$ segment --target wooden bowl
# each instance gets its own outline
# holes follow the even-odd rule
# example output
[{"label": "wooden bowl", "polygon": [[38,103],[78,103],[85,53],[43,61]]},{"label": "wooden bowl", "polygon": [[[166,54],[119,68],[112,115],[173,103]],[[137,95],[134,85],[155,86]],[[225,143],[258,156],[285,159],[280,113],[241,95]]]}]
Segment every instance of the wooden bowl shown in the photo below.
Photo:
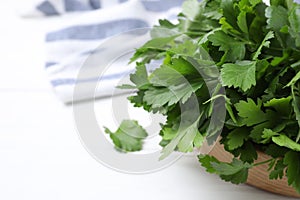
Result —
[{"label": "wooden bowl", "polygon": [[[269,174],[267,170],[268,168],[268,164],[263,164],[265,165],[260,165],[254,168],[249,170],[249,174],[247,182],[250,185],[259,188],[263,190],[282,195],[293,197],[300,197],[300,193],[299,195],[295,190],[295,189],[290,186],[288,186],[287,179],[286,177],[280,180],[269,180]],[[223,145],[217,143],[210,153],[209,154],[224,162],[231,162],[232,158],[232,155],[224,150]],[[258,158],[257,162],[261,162],[270,159],[270,156],[267,155],[261,152],[258,152]]]}]

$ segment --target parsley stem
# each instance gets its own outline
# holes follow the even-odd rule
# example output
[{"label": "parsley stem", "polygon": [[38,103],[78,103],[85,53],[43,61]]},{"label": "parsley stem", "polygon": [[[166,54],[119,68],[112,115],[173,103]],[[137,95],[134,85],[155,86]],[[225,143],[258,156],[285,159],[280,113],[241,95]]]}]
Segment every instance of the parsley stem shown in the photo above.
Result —
[{"label": "parsley stem", "polygon": [[234,33],[230,32],[228,32],[228,34],[243,42],[248,45],[256,45],[248,39],[246,39]]},{"label": "parsley stem", "polygon": [[260,165],[262,165],[270,162],[275,159],[272,158],[271,159],[264,161],[253,164],[253,167]]}]

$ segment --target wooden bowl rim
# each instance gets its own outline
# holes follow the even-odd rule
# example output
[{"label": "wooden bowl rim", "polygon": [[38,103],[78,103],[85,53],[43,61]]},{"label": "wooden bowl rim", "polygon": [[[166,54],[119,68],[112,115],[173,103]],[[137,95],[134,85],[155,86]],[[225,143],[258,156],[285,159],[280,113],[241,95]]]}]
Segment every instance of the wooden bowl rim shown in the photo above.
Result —
[{"label": "wooden bowl rim", "polygon": [[[263,190],[266,191],[286,196],[300,198],[300,194],[296,192],[296,190],[292,187],[288,185],[287,178],[285,177],[282,179],[274,180],[270,180],[269,178],[269,174],[267,170],[268,168],[268,164],[263,164],[249,170],[247,184]],[[217,142],[215,146],[209,154],[215,157],[219,160],[225,162],[229,162],[231,161],[233,157],[229,152],[225,151],[225,150],[222,144],[218,143]],[[261,162],[270,159],[271,157],[263,152],[258,150],[258,158],[256,162]]]}]

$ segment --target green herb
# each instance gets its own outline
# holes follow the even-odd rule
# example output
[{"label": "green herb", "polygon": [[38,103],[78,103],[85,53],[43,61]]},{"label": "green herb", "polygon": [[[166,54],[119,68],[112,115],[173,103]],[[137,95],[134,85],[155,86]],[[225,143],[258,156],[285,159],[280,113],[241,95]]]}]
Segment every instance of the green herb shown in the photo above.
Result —
[{"label": "green herb", "polygon": [[[204,0],[200,2],[193,0],[186,0],[183,5],[183,10],[178,16],[178,24],[173,24],[166,20],[160,20],[160,25],[153,28],[151,40],[137,50],[131,61],[137,63],[136,72],[131,75],[132,86],[126,85],[122,88],[137,88],[137,94],[128,98],[137,107],[141,107],[149,112],[158,113],[167,116],[167,121],[161,125],[160,134],[162,138],[161,144],[164,148],[162,152],[162,159],[169,155],[172,151],[188,152],[200,147],[206,139],[211,142],[217,138],[218,132],[222,130],[220,143],[224,145],[225,150],[235,156],[231,163],[224,163],[209,155],[199,155],[199,160],[208,172],[218,174],[222,179],[236,184],[246,182],[248,174],[248,170],[261,164],[269,164],[270,179],[280,179],[287,175],[289,185],[292,185],[300,194],[300,42],[300,5],[290,0],[271,0],[269,7],[260,0]],[[107,129],[117,147],[125,151],[135,151],[141,149],[141,141],[146,135],[145,131],[135,122],[125,121],[116,133],[112,133]],[[223,127],[216,123],[210,128],[210,121],[214,118],[213,111],[220,102],[224,104],[227,112]],[[271,159],[260,163],[255,162],[257,158],[257,151],[262,151],[271,156]],[[146,70],[149,63],[154,60],[161,60],[161,65],[151,73]],[[124,136],[124,126],[127,133],[132,133],[140,139],[134,139],[130,136]],[[222,85],[225,89],[225,94],[220,93]],[[217,116],[221,119],[217,122],[222,122],[222,116]]]},{"label": "green herb", "polygon": [[128,120],[124,120],[121,124],[117,131],[113,133],[108,129],[106,127],[105,131],[108,135],[109,134],[114,144],[118,150],[125,151],[138,151],[142,149],[142,140],[146,138],[147,134],[145,130],[140,126],[138,124],[136,121]]}]

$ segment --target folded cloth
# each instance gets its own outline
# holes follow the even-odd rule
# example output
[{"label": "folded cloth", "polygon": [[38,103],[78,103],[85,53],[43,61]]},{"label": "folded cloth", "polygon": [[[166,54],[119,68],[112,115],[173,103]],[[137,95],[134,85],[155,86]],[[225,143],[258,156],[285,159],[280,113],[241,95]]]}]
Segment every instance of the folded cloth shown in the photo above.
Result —
[{"label": "folded cloth", "polygon": [[93,10],[98,9],[105,9],[112,6],[117,5],[124,2],[126,2],[129,0],[26,0],[21,2],[19,13],[23,16],[26,17],[37,17],[46,16],[61,15],[70,12],[80,12]]},{"label": "folded cloth", "polygon": [[[98,97],[111,96],[115,88],[124,76],[129,74],[135,68],[132,66],[126,66],[127,60],[117,59],[108,69],[107,64],[112,61],[113,56],[119,56],[143,44],[146,40],[147,31],[140,28],[152,27],[161,18],[176,19],[176,15],[180,12],[180,7],[184,0],[157,0],[153,1],[139,0],[49,0],[36,3],[36,13],[24,14],[26,16],[38,16],[59,15],[69,12],[87,11],[73,14],[52,31],[46,35],[46,71],[57,95],[64,103],[68,103]],[[101,81],[101,83],[92,94],[84,89]],[[79,85],[82,89],[75,97],[73,93],[74,89]],[[78,73],[84,67],[84,75],[79,77]],[[99,68],[102,73],[100,77]]]}]

